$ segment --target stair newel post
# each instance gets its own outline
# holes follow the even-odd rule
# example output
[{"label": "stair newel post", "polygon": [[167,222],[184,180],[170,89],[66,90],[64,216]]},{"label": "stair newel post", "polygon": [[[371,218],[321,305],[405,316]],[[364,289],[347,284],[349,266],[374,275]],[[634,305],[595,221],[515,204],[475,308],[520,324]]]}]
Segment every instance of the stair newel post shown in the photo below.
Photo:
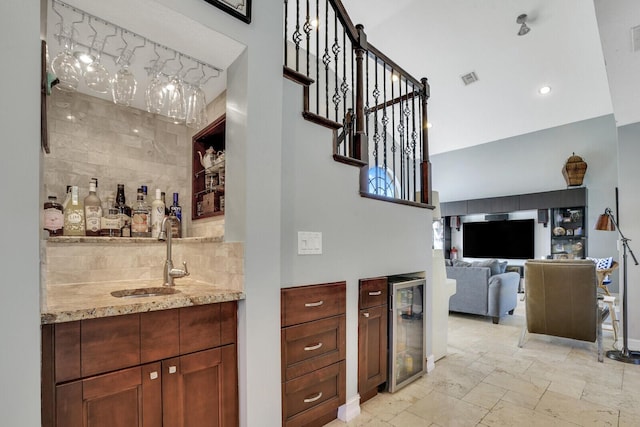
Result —
[{"label": "stair newel post", "polygon": [[427,204],[432,204],[432,174],[431,165],[429,157],[428,130],[428,125],[427,106],[430,95],[430,87],[427,78],[422,78],[421,82],[423,86],[421,95],[422,107],[422,150],[423,156],[421,164],[421,202]]},{"label": "stair newel post", "polygon": [[362,167],[360,175],[360,187],[361,191],[366,191],[368,187],[368,151],[367,138],[365,130],[364,93],[364,69],[363,62],[367,47],[367,40],[363,25],[359,24],[355,26],[358,32],[358,43],[355,49],[356,71],[355,128],[355,132],[353,140],[353,147],[350,147],[350,156],[365,162],[367,166]]}]

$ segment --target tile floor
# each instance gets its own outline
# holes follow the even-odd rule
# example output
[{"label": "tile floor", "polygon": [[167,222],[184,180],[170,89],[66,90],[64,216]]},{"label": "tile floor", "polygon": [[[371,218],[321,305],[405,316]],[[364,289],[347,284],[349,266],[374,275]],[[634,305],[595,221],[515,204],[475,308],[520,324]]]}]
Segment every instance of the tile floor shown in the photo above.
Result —
[{"label": "tile floor", "polygon": [[[490,318],[450,313],[448,355],[438,361],[433,371],[394,394],[382,393],[361,405],[361,415],[347,423],[336,419],[327,427],[360,426],[375,427],[462,426],[640,426],[640,366],[630,365],[604,358],[604,363],[597,363],[597,344],[529,334],[523,348],[518,348],[517,344],[523,321],[524,302],[520,302],[513,316],[501,318],[500,324],[494,325]],[[613,332],[604,330],[603,335],[604,352],[613,348]]]}]

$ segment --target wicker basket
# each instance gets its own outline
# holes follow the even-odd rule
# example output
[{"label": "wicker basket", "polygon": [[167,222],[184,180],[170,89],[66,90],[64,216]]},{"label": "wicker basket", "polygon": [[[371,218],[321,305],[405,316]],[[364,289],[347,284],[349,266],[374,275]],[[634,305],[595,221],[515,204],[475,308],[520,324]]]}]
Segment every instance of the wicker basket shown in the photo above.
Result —
[{"label": "wicker basket", "polygon": [[582,185],[584,176],[586,172],[587,168],[587,164],[580,156],[576,156],[574,152],[573,155],[568,158],[562,170],[562,173],[568,186],[578,186]]}]

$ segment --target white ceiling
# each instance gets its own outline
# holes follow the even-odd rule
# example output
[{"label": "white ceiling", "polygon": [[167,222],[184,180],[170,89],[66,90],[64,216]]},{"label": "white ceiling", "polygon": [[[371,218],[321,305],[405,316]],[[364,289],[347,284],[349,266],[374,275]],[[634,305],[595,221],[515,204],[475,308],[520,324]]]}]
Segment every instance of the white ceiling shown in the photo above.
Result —
[{"label": "white ceiling", "polygon": [[[458,149],[612,113],[615,106],[618,125],[640,121],[640,88],[632,79],[637,80],[637,73],[629,72],[629,60],[636,71],[640,71],[640,53],[632,54],[630,48],[630,27],[640,24],[640,3],[636,0],[597,0],[603,42],[606,50],[604,57],[593,1],[583,0],[394,0],[342,0],[353,22],[364,24],[368,40],[417,78],[427,77],[430,83],[429,120],[433,126],[429,132],[430,150],[432,154]],[[531,30],[526,36],[517,36],[520,25],[516,23],[516,17],[526,12]],[[479,80],[466,87],[459,77],[472,71],[476,73]],[[536,92],[543,85],[552,86],[552,93],[543,97]],[[621,84],[613,84],[610,94],[607,71],[611,80]],[[605,56],[610,67],[605,69]]]},{"label": "white ceiling", "polygon": [[[219,76],[209,79],[203,87],[208,103],[226,89],[226,69],[242,52],[245,46],[230,38],[173,11],[153,0],[111,0],[107,2],[100,0],[65,0],[64,3],[133,32],[153,41],[223,70]],[[146,69],[156,57],[154,50],[150,46],[135,50],[131,70],[137,81],[137,91],[132,106],[145,111],[144,95],[149,79]],[[52,2],[49,0],[47,19],[47,42],[51,61],[62,48],[54,36],[59,30],[60,17],[52,11]],[[85,44],[91,44],[89,36],[93,33],[87,24],[88,16],[84,20],[74,26],[78,33],[77,38]],[[66,25],[81,18],[80,14],[56,5],[56,10],[62,13]],[[100,60],[112,76],[119,68],[111,57],[103,56]],[[89,90],[82,81],[78,90],[105,99],[111,99],[111,94],[100,94]],[[109,51],[109,44],[117,48],[122,47],[120,33],[115,37],[107,39],[107,47],[104,51]],[[111,29],[94,22],[93,26],[100,31],[101,36],[114,33]],[[167,61],[167,71],[174,72],[180,68],[178,61]],[[167,59],[173,55],[157,48],[163,59]],[[184,60],[184,71],[195,64]],[[191,75],[196,80],[200,75],[196,69]],[[132,46],[140,43],[135,39],[128,39]]]}]

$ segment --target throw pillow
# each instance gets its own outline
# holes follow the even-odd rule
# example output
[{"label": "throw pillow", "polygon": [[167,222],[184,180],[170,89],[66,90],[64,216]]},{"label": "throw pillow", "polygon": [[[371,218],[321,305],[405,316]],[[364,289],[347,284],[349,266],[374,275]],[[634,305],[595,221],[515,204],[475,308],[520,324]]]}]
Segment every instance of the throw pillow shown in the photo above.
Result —
[{"label": "throw pillow", "polygon": [[499,262],[499,266],[500,274],[507,272],[506,271],[506,269],[508,265],[508,261],[501,261]]},{"label": "throw pillow", "polygon": [[462,260],[456,259],[454,259],[453,262],[453,266],[456,267],[469,267],[473,264]]},{"label": "throw pillow", "polygon": [[613,257],[599,258],[594,258],[588,257],[586,258],[592,261],[596,264],[596,269],[600,270],[603,269],[611,268],[611,266],[613,262]]},{"label": "throw pillow", "polygon": [[490,275],[494,276],[492,275],[500,274],[500,270],[499,261],[496,259],[488,259],[490,260],[480,261],[475,261],[471,264],[474,266],[481,267],[489,267],[490,269]]}]

